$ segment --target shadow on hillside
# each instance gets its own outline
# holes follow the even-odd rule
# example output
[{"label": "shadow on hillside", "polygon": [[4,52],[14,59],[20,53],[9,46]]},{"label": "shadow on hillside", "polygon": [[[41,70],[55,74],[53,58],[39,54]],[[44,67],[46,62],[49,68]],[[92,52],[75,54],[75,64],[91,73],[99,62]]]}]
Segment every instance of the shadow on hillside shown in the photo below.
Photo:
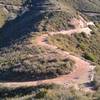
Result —
[{"label": "shadow on hillside", "polygon": [[43,72],[39,73],[37,72],[31,73],[31,71],[25,71],[27,72],[23,71],[14,71],[11,69],[8,70],[6,71],[7,70],[3,71],[4,70],[0,71],[0,82],[22,82],[31,81],[35,81],[49,79],[56,78],[57,77],[56,73],[52,72],[48,72],[44,73]]},{"label": "shadow on hillside", "polygon": [[28,7],[28,11],[27,11],[21,15],[19,15],[16,19],[12,20],[9,21],[5,23],[5,24],[0,30],[0,47],[6,46],[10,45],[10,44],[15,42],[15,40],[19,40],[22,39],[28,35],[29,35],[30,32],[34,32],[37,31],[36,26],[35,28],[35,24],[41,20],[43,16],[42,17],[43,13],[40,13],[40,10],[43,9],[39,6],[37,5],[40,4],[40,5],[46,0],[38,0],[40,1],[36,0],[33,0],[29,3],[28,1],[30,0],[28,0],[24,3],[26,4],[23,4],[23,7],[27,7],[26,6]]},{"label": "shadow on hillside", "polygon": [[[54,84],[53,86],[53,84],[50,85],[44,84],[41,85],[35,86],[30,86],[26,87],[24,86],[15,88],[7,87],[9,88],[3,87],[1,87],[0,90],[0,99],[5,100],[6,96],[8,98],[16,98],[16,96],[20,97],[28,95],[32,95],[33,93],[33,95],[32,99],[33,97],[36,98],[41,98],[37,96],[39,95],[35,95],[38,94],[40,89],[47,89],[45,90],[49,89],[53,89]],[[29,98],[28,100],[30,100]],[[21,100],[22,100],[22,99],[21,98]]]},{"label": "shadow on hillside", "polygon": [[[35,89],[39,88],[38,87],[34,87],[30,86],[32,87],[24,87],[12,88],[14,89],[10,88],[7,88],[3,87],[5,88],[0,88],[0,99],[5,99],[6,97],[11,98],[16,96],[16,95],[20,96],[24,96],[30,94],[34,91],[35,93]],[[5,94],[6,94],[6,95],[5,96]]]}]

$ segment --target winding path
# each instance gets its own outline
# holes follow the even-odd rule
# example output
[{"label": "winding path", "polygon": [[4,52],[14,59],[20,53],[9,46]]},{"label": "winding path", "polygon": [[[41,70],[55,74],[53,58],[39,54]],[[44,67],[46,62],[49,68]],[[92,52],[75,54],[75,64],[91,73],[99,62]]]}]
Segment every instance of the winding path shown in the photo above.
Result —
[{"label": "winding path", "polygon": [[70,35],[75,33],[76,32],[87,32],[85,33],[89,34],[91,30],[87,27],[86,28],[82,28],[74,29],[66,31],[54,32],[49,32],[46,34],[42,34],[41,36],[37,36],[35,41],[37,45],[42,46],[55,51],[60,54],[71,59],[75,61],[75,66],[76,66],[75,68],[70,74],[64,75],[61,76],[53,79],[41,80],[37,81],[23,82],[8,82],[2,83],[1,81],[0,85],[3,85],[7,87],[13,87],[28,86],[36,86],[42,84],[52,84],[50,83],[58,84],[66,86],[74,85],[77,84],[75,85],[91,82],[93,79],[93,69],[96,67],[92,65],[87,61],[82,59],[82,58],[75,56],[72,55],[68,52],[58,49],[56,46],[48,44],[46,41],[49,35],[60,34],[65,34]]}]

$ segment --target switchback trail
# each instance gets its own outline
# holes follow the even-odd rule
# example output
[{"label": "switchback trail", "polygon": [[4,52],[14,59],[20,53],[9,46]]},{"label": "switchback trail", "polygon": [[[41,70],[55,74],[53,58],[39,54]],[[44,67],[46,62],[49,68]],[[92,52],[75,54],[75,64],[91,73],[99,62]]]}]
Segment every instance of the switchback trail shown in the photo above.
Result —
[{"label": "switchback trail", "polygon": [[75,62],[75,66],[74,70],[70,73],[66,75],[62,75],[56,78],[43,80],[36,81],[24,82],[1,82],[0,85],[2,85],[8,87],[14,87],[29,86],[36,86],[42,84],[52,84],[52,83],[61,85],[68,86],[72,85],[74,86],[80,84],[87,83],[91,83],[89,82],[93,81],[94,74],[93,73],[93,68],[94,70],[95,66],[91,65],[91,63],[85,60],[80,57],[75,56],[71,54],[70,53],[59,49],[55,46],[50,44],[48,44],[46,40],[47,40],[49,35],[60,34],[65,34],[69,35],[73,34],[77,32],[87,32],[85,33],[90,34],[90,30],[91,31],[88,27],[84,28],[79,28],[66,31],[54,32],[49,32],[45,34],[40,35],[42,36],[37,36],[35,41],[36,43],[36,45],[42,46],[51,50],[53,50],[62,55],[71,59]]}]

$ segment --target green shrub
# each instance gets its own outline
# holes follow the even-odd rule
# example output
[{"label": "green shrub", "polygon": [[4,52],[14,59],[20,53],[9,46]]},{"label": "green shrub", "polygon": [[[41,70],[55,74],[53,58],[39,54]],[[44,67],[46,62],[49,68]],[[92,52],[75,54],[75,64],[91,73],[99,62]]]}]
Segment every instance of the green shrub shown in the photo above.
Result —
[{"label": "green shrub", "polygon": [[88,53],[89,54],[85,53],[84,53],[83,57],[86,59],[91,61],[94,62],[96,61],[96,57],[92,54]]}]

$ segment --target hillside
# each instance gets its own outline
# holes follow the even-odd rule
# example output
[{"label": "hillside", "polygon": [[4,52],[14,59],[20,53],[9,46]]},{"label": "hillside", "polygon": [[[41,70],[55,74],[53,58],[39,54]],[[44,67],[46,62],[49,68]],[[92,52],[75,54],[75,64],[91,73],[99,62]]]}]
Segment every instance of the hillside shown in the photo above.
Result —
[{"label": "hillside", "polygon": [[[99,6],[100,6],[99,0],[94,0],[96,1],[90,0],[72,0],[52,0],[39,0],[41,1],[33,0],[1,0],[0,3],[1,13],[0,15],[4,17],[5,18],[1,18],[5,21],[6,20],[14,19],[15,22],[15,23],[19,25],[21,24],[21,26],[26,24],[30,24],[26,26],[26,27],[30,25],[32,29],[39,31],[44,30],[42,31],[51,30],[56,30],[60,28],[61,29],[65,28],[66,29],[68,28],[67,23],[68,18],[72,17],[77,16],[76,12],[80,11],[81,12],[87,11],[94,12],[99,12],[100,10]],[[15,19],[18,16],[16,15],[20,15],[19,20],[16,22],[17,19]],[[23,19],[26,22],[19,22]],[[2,21],[1,25],[3,23]],[[46,26],[44,25],[47,24]],[[57,20],[56,18],[57,16]],[[27,22],[26,20],[27,18]],[[65,20],[67,21],[64,21]]]},{"label": "hillside", "polygon": [[34,99],[35,100],[99,100],[100,98],[100,39],[100,0],[0,0],[0,100],[30,100]]},{"label": "hillside", "polygon": [[[30,11],[28,11],[29,13],[33,13],[32,16],[32,18],[30,19],[28,20],[30,21],[32,19],[34,20],[35,16],[37,16],[41,15],[42,19],[40,19],[41,22],[43,18],[44,19],[46,20],[43,21],[47,20],[45,18],[46,17],[50,17],[48,16],[50,12],[51,13],[58,11],[56,12],[64,12],[62,11],[67,10],[65,9],[70,7],[65,6],[64,8],[63,4],[62,4],[58,1],[54,0],[52,3],[52,0],[51,1],[49,0],[43,0],[39,1],[33,0],[28,0],[21,2],[18,0],[16,2],[13,0],[14,1],[9,1],[9,2],[5,0],[6,1],[2,1],[1,4],[1,8],[3,5],[4,8],[3,9],[4,11],[3,12],[7,11],[14,14],[18,14],[18,12],[17,13],[16,10],[17,7],[17,12],[19,10],[20,11],[19,7],[20,8],[21,8],[22,11],[21,14],[24,12],[28,12],[27,11],[27,10],[25,11],[25,9],[27,9]],[[10,16],[11,18],[11,15],[8,15],[8,18]],[[29,15],[28,13],[27,18]]]},{"label": "hillside", "polygon": [[[17,39],[25,36],[29,33],[35,31],[49,31],[64,30],[69,29],[75,27],[73,26],[68,24],[68,20],[73,18],[74,17],[78,18],[78,15],[82,15],[83,16],[87,19],[86,15],[87,17],[87,14],[89,18],[95,21],[98,20],[99,20],[99,13],[100,9],[99,7],[100,1],[98,0],[95,1],[95,2],[91,0],[78,0],[80,1],[74,0],[52,0],[38,0],[40,1],[34,0],[8,0],[1,0],[0,3],[0,22],[1,26],[0,33],[2,38],[0,40],[2,42],[1,46],[8,43],[8,45],[10,41],[13,42]],[[94,13],[94,12],[99,12],[95,14]],[[91,15],[92,11],[93,13],[91,17]],[[82,6],[83,5],[85,6]],[[7,41],[4,41],[5,40]]]}]

